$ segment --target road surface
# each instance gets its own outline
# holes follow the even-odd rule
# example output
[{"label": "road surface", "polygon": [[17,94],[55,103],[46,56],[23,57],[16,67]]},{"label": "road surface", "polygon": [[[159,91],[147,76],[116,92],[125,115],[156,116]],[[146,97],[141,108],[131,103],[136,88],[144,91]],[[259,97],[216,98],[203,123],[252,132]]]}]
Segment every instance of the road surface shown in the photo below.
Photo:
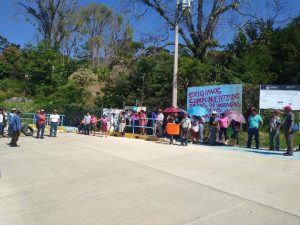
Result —
[{"label": "road surface", "polygon": [[112,137],[97,137],[72,134],[62,134],[58,137],[41,140],[25,137],[20,139],[20,148],[9,148],[6,144],[6,139],[0,139],[0,225],[145,225],[271,225],[300,225],[300,161],[283,158],[276,158],[260,154],[248,153],[194,145],[186,147],[175,146],[140,140]]}]

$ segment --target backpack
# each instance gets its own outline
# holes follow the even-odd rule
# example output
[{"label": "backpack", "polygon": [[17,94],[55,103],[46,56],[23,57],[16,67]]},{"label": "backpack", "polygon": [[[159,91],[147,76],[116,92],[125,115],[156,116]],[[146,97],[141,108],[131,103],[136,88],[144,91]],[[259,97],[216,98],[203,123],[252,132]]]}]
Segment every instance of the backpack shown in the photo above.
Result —
[{"label": "backpack", "polygon": [[298,123],[294,123],[294,124],[291,131],[293,132],[297,132],[299,130],[299,126]]}]

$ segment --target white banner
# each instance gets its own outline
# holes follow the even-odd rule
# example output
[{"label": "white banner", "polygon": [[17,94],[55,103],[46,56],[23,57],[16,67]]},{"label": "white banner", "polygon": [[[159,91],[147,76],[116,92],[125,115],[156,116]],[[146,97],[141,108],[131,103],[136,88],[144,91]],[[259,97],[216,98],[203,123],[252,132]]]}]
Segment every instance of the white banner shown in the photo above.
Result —
[{"label": "white banner", "polygon": [[260,109],[284,109],[282,108],[288,105],[290,105],[291,106],[293,110],[300,110],[300,85],[261,85],[260,92]]},{"label": "white banner", "polygon": [[195,106],[199,106],[203,107],[207,109],[209,113],[205,118],[208,119],[212,111],[216,111],[219,115],[227,110],[232,110],[242,112],[242,95],[243,89],[241,84],[235,84],[231,85],[227,85],[209,86],[189,87],[187,93],[187,109]]}]

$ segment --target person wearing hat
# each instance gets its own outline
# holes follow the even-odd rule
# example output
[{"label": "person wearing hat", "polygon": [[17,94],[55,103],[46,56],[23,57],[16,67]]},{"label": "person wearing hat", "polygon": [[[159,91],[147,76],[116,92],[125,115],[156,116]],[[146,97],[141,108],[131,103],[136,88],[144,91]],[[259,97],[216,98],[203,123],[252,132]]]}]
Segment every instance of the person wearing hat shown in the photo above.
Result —
[{"label": "person wearing hat", "polygon": [[44,134],[46,122],[46,119],[43,108],[38,114],[38,125],[37,138],[45,139],[44,138]]},{"label": "person wearing hat", "polygon": [[286,156],[292,156],[293,154],[293,129],[292,129],[294,125],[295,117],[293,113],[292,112],[292,107],[290,106],[285,106],[284,108],[285,116],[283,124],[283,128],[284,134],[286,140],[287,148],[287,152],[282,155]]},{"label": "person wearing hat", "polygon": [[247,148],[251,148],[252,141],[253,137],[253,134],[255,137],[256,149],[259,149],[260,145],[259,133],[259,129],[263,126],[263,121],[260,115],[258,114],[256,109],[253,109],[251,114],[248,119],[248,137]]},{"label": "person wearing hat", "polygon": [[12,137],[13,134],[12,129],[12,120],[13,118],[16,114],[16,108],[12,108],[11,113],[8,113],[7,117],[8,127],[8,137]]},{"label": "person wearing hat", "polygon": [[20,116],[20,111],[16,111],[16,112],[11,121],[12,138],[10,144],[9,142],[10,147],[19,147],[19,145],[17,145],[17,144],[20,134],[22,128],[21,124],[21,120],[19,114]]},{"label": "person wearing hat", "polygon": [[50,120],[50,137],[56,137],[57,133],[57,128],[60,121],[60,116],[57,112],[57,110],[54,110],[52,114],[51,114],[49,118]]},{"label": "person wearing hat", "polygon": [[209,120],[210,132],[210,137],[209,144],[211,145],[215,145],[216,143],[216,138],[218,122],[217,119],[217,112],[215,111],[213,111]]}]

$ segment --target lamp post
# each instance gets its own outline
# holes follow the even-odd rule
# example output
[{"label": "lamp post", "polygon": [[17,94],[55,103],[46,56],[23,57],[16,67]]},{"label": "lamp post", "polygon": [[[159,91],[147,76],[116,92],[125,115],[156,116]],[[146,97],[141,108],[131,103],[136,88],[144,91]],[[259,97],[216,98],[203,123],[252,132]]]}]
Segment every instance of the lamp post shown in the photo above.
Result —
[{"label": "lamp post", "polygon": [[177,95],[178,97],[177,88],[178,84],[177,83],[178,65],[178,51],[179,33],[179,14],[180,0],[176,0],[176,4],[175,23],[175,34],[174,53],[174,58],[173,77],[173,81],[172,100],[172,105],[173,107],[177,107]]},{"label": "lamp post", "polygon": [[185,12],[183,11],[188,10],[190,9],[192,0],[182,0],[182,3],[180,3],[180,0],[176,0],[176,4],[175,23],[175,32],[174,51],[174,63],[173,72],[172,99],[172,105],[173,107],[177,107],[178,89],[178,84],[177,80],[178,72],[178,59],[179,53],[178,55],[179,36],[179,27],[180,15],[180,11]]}]

